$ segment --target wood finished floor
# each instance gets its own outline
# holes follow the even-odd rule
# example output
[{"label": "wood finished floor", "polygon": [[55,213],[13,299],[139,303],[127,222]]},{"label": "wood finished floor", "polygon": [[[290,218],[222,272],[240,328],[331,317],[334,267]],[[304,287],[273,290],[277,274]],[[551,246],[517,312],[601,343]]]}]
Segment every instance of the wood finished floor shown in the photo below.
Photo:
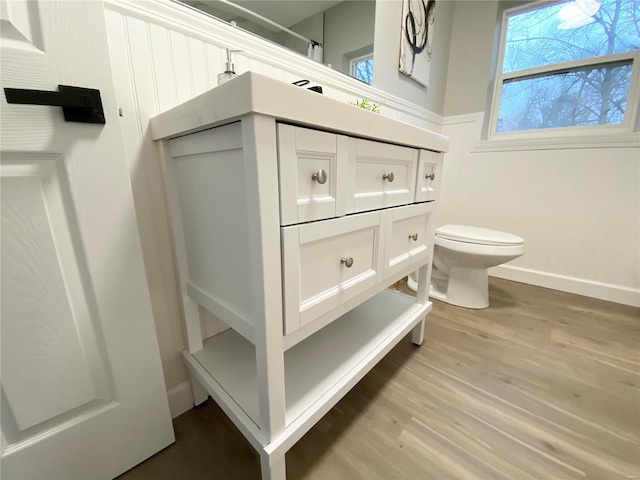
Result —
[{"label": "wood finished floor", "polygon": [[[436,301],[427,321],[425,343],[415,348],[407,337],[286,454],[288,479],[581,479],[640,479],[640,309],[498,279],[490,279],[491,308],[479,311],[465,310]],[[177,442],[119,478],[123,480],[200,479],[260,479],[258,455],[210,398],[206,403],[174,420]]]}]

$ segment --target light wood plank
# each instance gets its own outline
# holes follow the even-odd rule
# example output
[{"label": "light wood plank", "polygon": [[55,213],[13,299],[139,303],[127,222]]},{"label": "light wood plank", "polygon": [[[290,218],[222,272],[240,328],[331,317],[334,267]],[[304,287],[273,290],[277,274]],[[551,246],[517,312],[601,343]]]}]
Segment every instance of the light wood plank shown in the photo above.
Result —
[{"label": "light wood plank", "polygon": [[[286,454],[289,479],[489,478],[494,479],[586,478],[590,479],[625,478],[640,474],[640,360],[640,309],[503,280],[490,278],[491,308],[484,310],[466,310],[436,301],[427,319],[425,340],[421,348],[415,348],[407,337],[393,350]],[[259,478],[259,459],[211,400],[201,408],[190,411],[175,421],[178,443],[124,476],[123,480],[173,478],[158,467],[192,478]],[[207,438],[207,454],[188,465],[180,462],[188,448],[202,449],[192,437]],[[221,458],[221,452],[231,452],[244,463]]]}]

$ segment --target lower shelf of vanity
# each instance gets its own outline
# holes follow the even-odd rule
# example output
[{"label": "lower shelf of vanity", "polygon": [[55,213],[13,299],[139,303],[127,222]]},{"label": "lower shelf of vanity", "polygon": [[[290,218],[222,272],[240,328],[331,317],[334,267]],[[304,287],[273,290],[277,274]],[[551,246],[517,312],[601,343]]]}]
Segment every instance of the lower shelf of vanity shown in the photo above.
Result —
[{"label": "lower shelf of vanity", "polygon": [[[431,310],[431,303],[419,304],[415,298],[390,290],[384,290],[319,331],[284,352],[285,368],[286,430],[271,447],[287,450],[329,410],[387,353]],[[260,418],[254,345],[231,329],[205,340],[203,349],[193,354],[184,353],[188,365],[203,386],[254,446],[265,446],[260,434]]]}]

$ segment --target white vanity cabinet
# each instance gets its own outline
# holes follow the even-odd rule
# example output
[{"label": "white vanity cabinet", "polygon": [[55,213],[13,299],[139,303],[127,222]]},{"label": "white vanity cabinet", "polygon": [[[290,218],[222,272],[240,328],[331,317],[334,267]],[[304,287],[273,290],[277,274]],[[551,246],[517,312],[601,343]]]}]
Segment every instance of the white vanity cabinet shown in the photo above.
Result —
[{"label": "white vanity cabinet", "polygon": [[[246,73],[152,119],[152,135],[161,151],[188,346],[183,354],[190,371],[196,404],[211,396],[260,453],[263,478],[285,478],[284,453],[410,331],[415,344],[422,344],[425,316],[430,310],[428,285],[434,236],[432,215],[436,204],[443,152],[449,147],[447,138],[254,73]],[[386,288],[415,269],[420,271],[417,298],[399,294]],[[199,313],[203,307],[231,327],[210,338],[203,338]]]}]

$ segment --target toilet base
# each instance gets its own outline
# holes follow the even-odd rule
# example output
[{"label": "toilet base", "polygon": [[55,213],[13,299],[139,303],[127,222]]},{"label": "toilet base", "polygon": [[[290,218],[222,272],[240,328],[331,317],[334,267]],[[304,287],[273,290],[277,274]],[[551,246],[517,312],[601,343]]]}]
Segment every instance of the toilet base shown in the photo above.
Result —
[{"label": "toilet base", "polygon": [[446,292],[441,291],[438,287],[436,282],[432,282],[430,286],[430,297],[446,303],[465,308],[476,309],[484,309],[489,307],[488,284],[488,274],[487,269],[468,268],[456,266],[452,266],[449,271],[448,280],[446,283]]},{"label": "toilet base", "polygon": [[418,286],[417,275],[417,271],[408,275],[407,280],[407,287],[414,292],[417,292]]}]

